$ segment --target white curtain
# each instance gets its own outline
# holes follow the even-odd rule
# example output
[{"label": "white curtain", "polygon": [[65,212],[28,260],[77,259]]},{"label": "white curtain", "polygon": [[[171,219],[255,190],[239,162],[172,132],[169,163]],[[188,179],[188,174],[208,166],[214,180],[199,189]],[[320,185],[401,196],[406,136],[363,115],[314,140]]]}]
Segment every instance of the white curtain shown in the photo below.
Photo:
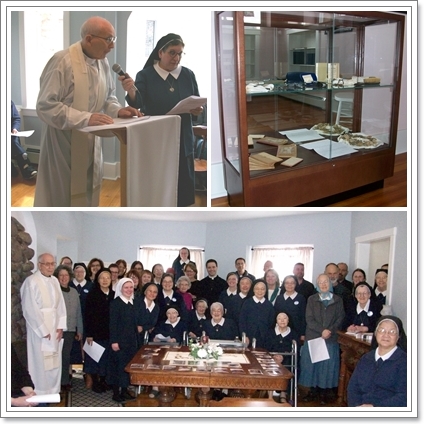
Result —
[{"label": "white curtain", "polygon": [[[177,258],[181,247],[167,246],[140,246],[139,260],[142,262],[145,269],[151,270],[154,264],[161,264],[165,271],[172,266],[173,261]],[[190,260],[196,263],[198,271],[198,280],[202,279],[204,276],[204,252],[202,248],[190,247],[187,246],[190,251]]]},{"label": "white curtain", "polygon": [[273,267],[277,272],[281,282],[285,276],[293,274],[294,265],[299,262],[304,264],[305,268],[304,280],[305,279],[313,283],[312,278],[313,254],[314,250],[313,246],[297,246],[288,245],[286,246],[278,246],[252,247],[252,264],[250,272],[257,278],[263,277],[264,273],[263,269],[265,262],[269,260],[273,262]]}]

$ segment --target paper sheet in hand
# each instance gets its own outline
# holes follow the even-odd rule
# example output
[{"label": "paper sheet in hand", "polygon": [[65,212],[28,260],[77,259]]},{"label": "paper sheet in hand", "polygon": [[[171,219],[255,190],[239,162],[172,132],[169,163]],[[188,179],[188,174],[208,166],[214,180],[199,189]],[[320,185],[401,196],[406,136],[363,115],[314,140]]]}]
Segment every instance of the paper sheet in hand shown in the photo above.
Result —
[{"label": "paper sheet in hand", "polygon": [[34,132],[34,130],[30,130],[26,131],[18,131],[18,132],[14,134],[12,132],[12,135],[20,137],[30,137]]},{"label": "paper sheet in hand", "polygon": [[26,399],[27,402],[32,403],[60,403],[60,394],[58,393],[56,394],[36,395]]},{"label": "paper sheet in hand", "polygon": [[311,359],[311,362],[314,363],[329,359],[329,355],[327,347],[325,341],[322,337],[317,337],[319,338],[313,339],[308,341],[308,346]]},{"label": "paper sheet in hand", "polygon": [[88,345],[87,340],[84,344],[83,349],[94,361],[98,362],[100,359],[102,355],[105,350],[102,346],[93,341],[92,345]]},{"label": "paper sheet in hand", "polygon": [[173,115],[186,113],[190,113],[190,110],[195,109],[206,104],[207,100],[207,98],[200,97],[196,96],[190,96],[182,100],[173,108],[166,114],[169,115]]}]

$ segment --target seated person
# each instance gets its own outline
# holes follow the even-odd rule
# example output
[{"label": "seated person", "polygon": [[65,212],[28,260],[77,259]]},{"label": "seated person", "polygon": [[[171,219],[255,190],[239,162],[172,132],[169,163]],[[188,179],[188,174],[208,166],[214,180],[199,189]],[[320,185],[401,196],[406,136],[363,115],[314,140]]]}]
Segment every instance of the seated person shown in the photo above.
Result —
[{"label": "seated person", "polygon": [[[224,318],[224,308],[222,304],[218,302],[213,302],[210,308],[212,319],[207,321],[205,324],[205,332],[209,339],[216,340],[234,340],[239,337],[238,328],[234,320],[228,318]],[[212,400],[220,400],[228,394],[228,390],[215,389],[212,394]]]},{"label": "seated person", "polygon": [[[292,353],[292,340],[296,341],[298,348],[298,356],[300,351],[300,339],[298,335],[289,325],[290,319],[287,313],[282,312],[277,314],[275,328],[269,331],[268,337],[266,339],[266,348],[269,352],[288,353]],[[273,357],[276,362],[286,366],[291,366],[293,358],[291,355],[274,354]],[[285,403],[286,401],[287,393],[281,390],[280,397],[280,402]],[[292,373],[294,370],[289,368]],[[300,355],[299,357],[296,359],[300,359]]]},{"label": "seated person", "polygon": [[208,319],[210,319],[210,316],[208,312],[208,305],[205,299],[200,298],[196,301],[195,305],[195,309],[191,310],[188,315],[187,321],[187,325],[188,333],[190,338],[195,339],[199,338],[205,330],[205,324]]},{"label": "seated person", "polygon": [[158,323],[157,327],[153,331],[151,336],[155,342],[162,342],[166,341],[172,343],[183,343],[184,333],[187,328],[185,322],[181,319],[179,310],[176,306],[172,305],[167,307],[166,312],[166,320]]},{"label": "seated person", "polygon": [[[29,160],[26,152],[22,146],[20,140],[18,136],[13,135],[20,131],[21,119],[18,111],[13,101],[11,101],[11,130],[12,134],[11,139],[11,156],[17,163],[23,178],[27,180],[35,178],[37,176],[37,172]],[[18,172],[12,163],[12,177],[18,177]]]},{"label": "seated person", "polygon": [[26,366],[24,366],[21,362],[12,342],[11,349],[11,406],[20,407],[25,407],[42,406],[40,404],[27,402],[27,399],[37,394],[34,391],[34,384],[28,371]]},{"label": "seated person", "polygon": [[374,332],[378,318],[379,319],[382,306],[375,298],[372,298],[372,289],[366,282],[359,282],[354,288],[354,297],[351,297],[347,305],[345,313],[346,313],[343,325],[343,330],[354,333],[359,333]]},{"label": "seated person", "polygon": [[407,340],[401,319],[387,314],[379,319],[371,344],[372,350],[361,357],[356,366],[349,382],[347,390],[348,402],[348,407],[407,407]]},{"label": "seated person", "polygon": [[228,318],[224,318],[224,308],[222,304],[218,302],[214,302],[210,307],[212,319],[207,321],[205,324],[205,330],[206,334],[210,339],[227,340],[235,340],[236,337],[239,337],[239,334],[237,326],[234,320]]},{"label": "seated person", "polygon": [[[182,343],[184,338],[184,334],[186,330],[186,323],[180,318],[179,314],[179,310],[175,305],[171,305],[167,307],[166,312],[167,320],[159,323],[152,333],[151,336],[154,342]],[[159,390],[157,386],[153,386],[152,390],[149,394],[149,398],[154,398],[158,396]]]},{"label": "seated person", "polygon": [[298,283],[296,277],[293,275],[288,275],[283,280],[281,292],[277,297],[275,301],[274,307],[276,314],[283,312],[287,313],[291,317],[290,326],[303,341],[305,337],[306,325],[306,300],[304,296],[296,291],[296,287],[298,287]]}]

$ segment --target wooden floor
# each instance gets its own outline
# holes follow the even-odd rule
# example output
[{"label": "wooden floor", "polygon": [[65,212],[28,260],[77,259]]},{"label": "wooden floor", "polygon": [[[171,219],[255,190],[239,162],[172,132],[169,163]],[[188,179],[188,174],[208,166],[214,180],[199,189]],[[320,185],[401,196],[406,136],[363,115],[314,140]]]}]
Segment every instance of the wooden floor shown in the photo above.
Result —
[{"label": "wooden floor", "polygon": [[[386,179],[384,183],[384,187],[370,192],[364,193],[326,205],[330,207],[407,207],[407,153],[403,153],[395,156],[394,176]],[[211,207],[229,207],[227,197],[220,197],[222,198],[211,199]]]},{"label": "wooden floor", "polygon": [[[36,180],[25,180],[20,176],[11,179],[11,207],[32,207],[34,199]],[[100,195],[99,207],[120,207],[120,179],[116,180],[111,180],[103,179]],[[195,203],[190,207],[207,207],[207,199],[206,192],[196,192]]]}]

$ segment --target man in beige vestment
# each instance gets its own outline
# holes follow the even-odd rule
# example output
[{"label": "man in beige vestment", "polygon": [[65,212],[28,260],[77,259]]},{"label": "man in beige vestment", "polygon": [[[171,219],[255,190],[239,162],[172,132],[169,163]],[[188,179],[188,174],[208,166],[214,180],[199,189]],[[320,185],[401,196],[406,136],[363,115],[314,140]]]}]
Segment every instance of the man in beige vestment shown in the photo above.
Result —
[{"label": "man in beige vestment", "polygon": [[84,133],[78,130],[88,126],[112,124],[115,117],[128,118],[142,115],[137,109],[130,107],[122,107],[115,95],[115,87],[106,55],[113,49],[116,38],[114,28],[110,22],[100,17],[91,17],[81,26],[81,40],[68,48],[53,55],[45,67],[40,78],[40,89],[36,108],[39,118],[43,121],[42,138],[34,205],[44,207],[74,207],[98,206],[103,167],[100,139],[92,134]]},{"label": "man in beige vestment", "polygon": [[45,253],[38,257],[38,271],[26,278],[21,288],[21,298],[23,314],[26,321],[27,337],[28,370],[34,383],[36,395],[60,393],[61,384],[61,366],[62,338],[63,332],[66,328],[66,308],[59,282],[53,275],[55,268],[55,260],[51,254]]}]

